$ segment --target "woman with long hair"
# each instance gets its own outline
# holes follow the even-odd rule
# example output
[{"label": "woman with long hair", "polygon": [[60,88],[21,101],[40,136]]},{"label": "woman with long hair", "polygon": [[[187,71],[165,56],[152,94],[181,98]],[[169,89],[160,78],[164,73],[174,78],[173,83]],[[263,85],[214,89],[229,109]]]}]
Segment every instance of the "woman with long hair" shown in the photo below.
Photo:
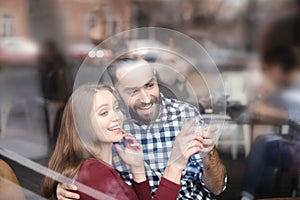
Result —
[{"label": "woman with long hair", "polygon": [[[137,143],[134,137],[122,130],[123,115],[119,108],[118,102],[113,89],[109,86],[100,84],[101,85],[88,85],[82,86],[75,91],[69,99],[67,103],[63,114],[61,126],[55,149],[50,159],[48,166],[50,169],[116,199],[152,199],[148,182],[146,176],[143,160],[141,145]],[[200,142],[201,138],[197,136],[186,137],[193,132],[191,126],[194,122],[192,119],[188,124],[175,139],[173,150],[169,159],[169,163],[162,178],[154,199],[177,199],[180,186],[181,173],[187,162],[190,156],[200,151]],[[120,156],[129,167],[133,176],[133,180],[134,190],[128,185],[122,179],[112,166],[112,152],[113,144]],[[43,193],[47,198],[54,194],[58,182],[46,176],[43,185]],[[81,199],[95,199],[88,194],[79,187],[78,192]],[[125,147],[118,144],[123,138],[125,141]]]}]

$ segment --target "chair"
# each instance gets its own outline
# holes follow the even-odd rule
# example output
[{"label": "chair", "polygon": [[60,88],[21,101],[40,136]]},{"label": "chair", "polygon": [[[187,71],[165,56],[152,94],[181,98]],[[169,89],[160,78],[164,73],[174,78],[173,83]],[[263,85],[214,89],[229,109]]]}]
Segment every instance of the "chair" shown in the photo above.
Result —
[{"label": "chair", "polygon": [[[300,174],[299,163],[293,163],[292,168],[290,169],[285,170],[281,168],[274,168],[275,174],[276,183],[274,187],[274,191],[276,191],[276,195],[280,194],[280,183],[282,182],[281,180],[284,174],[285,173],[287,172],[292,174],[291,181],[291,197],[298,197],[299,200],[300,198]],[[298,153],[296,153],[293,155],[297,157],[299,156]],[[280,162],[282,162],[281,159],[283,157],[279,156]],[[281,147],[283,145],[280,145],[280,149]],[[299,147],[299,145],[297,146]],[[299,150],[299,148],[297,149]]]},{"label": "chair", "polygon": [[[228,139],[223,136],[224,137],[221,136],[217,145],[230,145],[231,155],[233,160],[236,160],[237,158],[238,152],[238,148],[241,144],[244,148],[244,154],[246,158],[250,151],[250,146],[251,142],[250,137],[250,130],[249,125],[240,125],[233,122],[227,122],[227,129],[226,127],[224,133],[228,132],[230,136],[230,138]],[[240,138],[240,134],[242,134],[242,138]]]},{"label": "chair", "polygon": [[5,132],[8,119],[9,115],[12,105],[12,103],[7,101],[5,101],[3,105],[0,106],[0,135],[2,135],[3,136]]},{"label": "chair", "polygon": [[296,174],[295,175],[292,180],[292,185],[291,196],[294,197],[299,197],[300,195],[300,171]]},{"label": "chair", "polygon": [[[249,154],[250,150],[250,146],[251,142],[250,137],[250,130],[249,125],[239,125],[234,123],[230,123],[229,121],[228,125],[227,132],[231,133],[230,135],[230,139],[223,139],[222,136],[221,136],[219,141],[217,145],[231,145],[231,155],[233,160],[236,160],[237,158],[238,150],[238,146],[243,144],[245,157]],[[239,136],[242,132],[243,138],[239,138]]]},{"label": "chair", "polygon": [[[234,116],[232,120],[228,120],[225,127],[224,134],[228,132],[230,136],[230,140],[226,138],[221,136],[219,141],[217,145],[231,145],[231,151],[232,159],[235,160],[237,159],[238,148],[239,144],[244,146],[245,158],[249,154],[251,141],[250,134],[250,129],[249,125],[245,124],[239,124],[233,121],[235,117]],[[229,95],[227,101],[231,103],[231,104],[235,104],[244,109],[248,103],[247,94],[247,89],[246,82],[247,72],[242,72],[231,71],[229,72],[222,72],[222,76],[224,80],[224,84],[225,92]],[[242,138],[239,137],[242,133]]]},{"label": "chair", "polygon": [[[220,131],[217,131],[217,141],[216,146],[223,145],[231,145],[231,152],[232,158],[233,160],[237,159],[238,145],[244,145],[245,151],[245,156],[247,156],[250,150],[250,141],[249,126],[247,125],[239,125],[233,122],[232,121],[231,117],[227,115],[213,114],[204,114],[203,113],[202,118],[208,124],[212,124],[218,123],[219,125],[223,125]],[[230,133],[230,139],[226,139],[221,135],[227,132]],[[243,133],[243,140],[239,139],[239,133]]]},{"label": "chair", "polygon": [[25,199],[24,193],[23,192],[21,188],[18,180],[15,174],[8,164],[2,160],[0,160],[0,191],[1,197],[0,195],[0,200],[12,199],[21,200]]}]

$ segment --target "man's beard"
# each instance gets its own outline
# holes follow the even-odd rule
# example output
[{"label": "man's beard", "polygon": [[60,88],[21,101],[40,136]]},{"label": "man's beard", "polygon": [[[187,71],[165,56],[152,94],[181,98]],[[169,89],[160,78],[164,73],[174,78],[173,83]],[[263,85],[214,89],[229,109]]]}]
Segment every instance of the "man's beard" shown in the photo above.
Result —
[{"label": "man's beard", "polygon": [[[155,121],[158,116],[160,112],[161,106],[161,99],[156,97],[151,97],[151,101],[149,103],[145,104],[146,103],[141,103],[134,105],[133,109],[131,108],[129,108],[129,113],[131,117],[132,118],[136,120],[142,124],[146,124],[147,125],[151,124],[151,122]],[[147,105],[151,105],[151,103],[154,108],[152,112],[148,114],[150,115],[149,116],[145,116],[145,115],[142,117],[139,115],[137,110],[141,107],[146,107]]]}]

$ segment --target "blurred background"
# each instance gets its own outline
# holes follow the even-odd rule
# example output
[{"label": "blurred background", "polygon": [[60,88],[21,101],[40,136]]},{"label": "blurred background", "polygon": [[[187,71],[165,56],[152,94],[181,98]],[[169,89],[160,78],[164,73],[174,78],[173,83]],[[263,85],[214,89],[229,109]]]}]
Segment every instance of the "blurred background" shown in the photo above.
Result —
[{"label": "blurred background", "polygon": [[[129,29],[148,26],[169,28],[186,34],[202,45],[207,51],[216,64],[223,78],[226,96],[227,112],[220,113],[212,109],[212,104],[216,102],[211,100],[211,96],[203,92],[203,81],[196,77],[194,71],[185,71],[186,62],[176,66],[178,70],[183,70],[186,78],[195,88],[199,102],[192,102],[200,105],[200,110],[204,115],[217,117],[221,114],[226,116],[226,130],[220,139],[218,146],[221,158],[226,166],[228,175],[228,183],[226,191],[221,194],[217,199],[239,199],[246,157],[249,153],[252,141],[259,135],[272,132],[287,133],[289,127],[288,123],[254,121],[250,120],[249,104],[257,96],[255,88],[262,82],[260,71],[260,53],[266,40],[263,36],[272,22],[284,16],[290,16],[299,12],[300,1],[296,0],[162,0],[17,0],[0,0],[0,145],[41,165],[46,165],[56,138],[63,106],[71,92],[76,73],[86,56],[97,57],[101,60],[110,59],[111,53],[109,49],[98,49],[96,53],[90,52],[95,46],[109,37]],[[41,174],[21,163],[9,158],[2,151],[1,156],[13,169],[28,199],[39,199],[40,190]],[[280,42],[299,47],[300,23],[296,21],[274,30],[271,35],[275,35],[274,39],[269,39],[271,44]],[[272,196],[291,196],[293,189],[299,189],[299,185],[291,184],[294,177],[288,172],[280,181],[274,179],[272,187]],[[148,40],[135,40],[136,35],[132,31],[124,41],[131,41],[129,45],[142,46],[154,41]],[[174,41],[170,40],[163,45],[171,47]],[[169,79],[162,74],[159,79]],[[175,59],[165,61],[176,63]],[[173,85],[174,80],[170,80],[169,85]]]}]

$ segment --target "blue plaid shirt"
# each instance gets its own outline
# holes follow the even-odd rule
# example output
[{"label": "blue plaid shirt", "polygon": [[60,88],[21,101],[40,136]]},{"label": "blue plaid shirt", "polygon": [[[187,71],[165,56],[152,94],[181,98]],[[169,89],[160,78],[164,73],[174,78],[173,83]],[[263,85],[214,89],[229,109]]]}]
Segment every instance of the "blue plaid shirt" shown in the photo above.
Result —
[{"label": "blue plaid shirt", "polygon": [[[132,119],[128,119],[124,121],[124,130],[129,133],[131,133],[142,146],[144,155],[144,164],[151,189],[153,195],[157,189],[173,147],[173,143],[177,135],[180,131],[184,123],[189,119],[196,118],[201,121],[201,117],[197,109],[191,105],[177,100],[164,98],[162,95],[162,110],[158,118],[150,125],[140,124],[136,121]],[[215,199],[213,194],[207,189],[202,179],[203,171],[203,161],[199,154],[191,156],[187,165],[183,171],[181,181],[181,189],[179,193],[178,199]],[[129,168],[119,157],[116,152],[114,152],[113,161],[114,167],[128,184],[132,186],[132,175],[130,172]]]}]

